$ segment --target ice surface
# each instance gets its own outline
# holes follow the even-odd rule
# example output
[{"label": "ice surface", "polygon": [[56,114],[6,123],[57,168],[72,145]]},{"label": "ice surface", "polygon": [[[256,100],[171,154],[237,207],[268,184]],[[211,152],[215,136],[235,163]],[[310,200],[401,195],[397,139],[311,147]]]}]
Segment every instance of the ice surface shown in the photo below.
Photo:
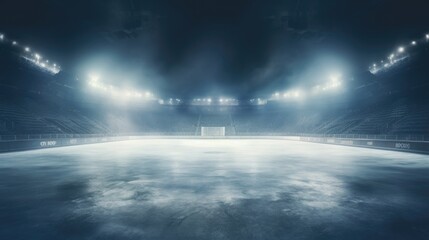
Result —
[{"label": "ice surface", "polygon": [[425,155],[281,140],[258,140],[149,139],[11,153],[0,154],[0,239],[429,239],[429,157]]}]

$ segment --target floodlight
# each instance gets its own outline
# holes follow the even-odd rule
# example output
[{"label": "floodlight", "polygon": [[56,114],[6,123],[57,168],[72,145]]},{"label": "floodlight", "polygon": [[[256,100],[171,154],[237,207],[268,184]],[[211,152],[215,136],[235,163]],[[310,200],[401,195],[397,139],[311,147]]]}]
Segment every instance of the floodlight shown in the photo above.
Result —
[{"label": "floodlight", "polygon": [[100,78],[98,74],[90,74],[89,77],[91,82],[97,82],[99,79]]}]

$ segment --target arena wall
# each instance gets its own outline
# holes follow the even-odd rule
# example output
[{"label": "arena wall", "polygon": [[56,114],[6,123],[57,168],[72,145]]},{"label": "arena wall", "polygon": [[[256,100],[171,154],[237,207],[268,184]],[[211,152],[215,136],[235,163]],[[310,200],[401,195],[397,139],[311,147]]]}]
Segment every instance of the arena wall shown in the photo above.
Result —
[{"label": "arena wall", "polygon": [[315,137],[300,137],[300,141],[309,142],[328,144],[333,144],[338,145],[360,147],[371,148],[391,150],[400,151],[420,153],[424,153],[429,154],[429,142],[425,141],[420,141],[398,140],[384,140],[364,139],[342,138],[337,138]]},{"label": "arena wall", "polygon": [[89,144],[118,141],[129,140],[133,137],[125,136],[110,136],[108,137],[94,137],[72,138],[50,138],[40,139],[20,140],[0,141],[0,152],[7,152],[28,150],[41,149],[69,146],[78,145]]},{"label": "arena wall", "polygon": [[121,141],[137,139],[151,138],[170,139],[260,139],[283,140],[299,141],[326,144],[330,144],[346,146],[360,147],[380,149],[419,153],[429,154],[429,142],[425,141],[393,140],[358,139],[348,138],[311,137],[283,136],[238,136],[216,137],[186,136],[167,136],[117,136],[95,137],[63,138],[50,138],[34,139],[12,140],[0,141],[0,152],[8,152],[41,149],[79,145],[100,143],[107,142]]}]

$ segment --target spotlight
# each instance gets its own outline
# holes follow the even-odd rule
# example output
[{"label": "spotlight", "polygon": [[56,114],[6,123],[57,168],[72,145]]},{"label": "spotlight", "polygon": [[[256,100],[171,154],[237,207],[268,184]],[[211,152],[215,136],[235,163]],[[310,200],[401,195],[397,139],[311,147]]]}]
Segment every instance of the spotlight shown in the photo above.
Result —
[{"label": "spotlight", "polygon": [[96,74],[90,74],[89,77],[91,82],[97,82],[99,80],[99,76]]},{"label": "spotlight", "polygon": [[300,96],[300,92],[299,91],[295,91],[294,96],[295,97],[299,97]]}]

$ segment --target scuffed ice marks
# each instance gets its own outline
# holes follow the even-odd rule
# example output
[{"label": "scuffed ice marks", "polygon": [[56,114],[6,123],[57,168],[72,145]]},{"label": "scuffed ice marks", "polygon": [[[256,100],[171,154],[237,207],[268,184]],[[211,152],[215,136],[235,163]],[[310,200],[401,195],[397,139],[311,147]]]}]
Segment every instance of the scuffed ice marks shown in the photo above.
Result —
[{"label": "scuffed ice marks", "polygon": [[[13,154],[14,161],[10,160],[11,155],[0,155],[0,182],[1,203],[7,204],[0,212],[3,216],[9,208],[8,216],[18,216],[15,222],[9,224],[8,237],[20,233],[23,239],[350,239],[394,236],[388,234],[380,235],[379,230],[395,224],[413,220],[412,215],[407,214],[410,204],[422,210],[429,210],[422,193],[428,190],[429,180],[423,171],[413,171],[414,168],[427,169],[428,165],[421,156],[401,153],[388,153],[381,151],[272,140],[146,140],[101,144]],[[421,232],[428,224],[429,220],[422,215],[414,222]],[[13,198],[26,199],[27,207],[21,207],[13,202]],[[411,187],[405,191],[400,184],[413,185],[417,177],[420,188]],[[35,188],[30,196],[25,192]],[[403,164],[407,157],[409,164]],[[414,239],[420,239],[418,233]],[[378,228],[367,228],[372,225]]]}]

